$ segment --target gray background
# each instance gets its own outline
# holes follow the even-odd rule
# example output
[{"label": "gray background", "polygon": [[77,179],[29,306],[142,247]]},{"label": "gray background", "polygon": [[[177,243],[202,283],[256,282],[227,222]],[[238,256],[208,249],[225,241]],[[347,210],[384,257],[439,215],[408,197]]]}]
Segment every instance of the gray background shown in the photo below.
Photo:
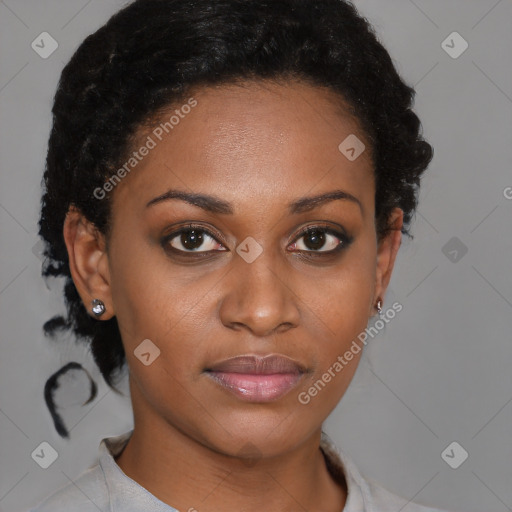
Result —
[{"label": "gray background", "polygon": [[[416,110],[423,124],[425,136],[435,148],[435,157],[422,184],[419,209],[413,227],[414,241],[404,240],[384,306],[400,301],[405,309],[370,343],[351,387],[324,427],[337,444],[352,456],[362,472],[395,492],[418,502],[457,511],[503,512],[512,509],[512,340],[512,275],[510,271],[512,194],[512,121],[512,0],[356,0],[356,5],[373,24],[405,80],[417,88]],[[42,172],[50,126],[50,107],[61,70],[80,42],[125,3],[120,0],[0,0],[0,240],[0,349],[0,511],[21,511],[73,479],[96,461],[98,443],[103,437],[120,434],[133,427],[129,398],[119,397],[105,385],[86,348],[69,338],[53,342],[42,337],[41,326],[51,315],[64,310],[59,281],[45,284],[41,277],[36,234]],[[71,430],[70,442],[57,435],[43,399],[43,386],[47,377],[69,361],[80,361],[99,383],[98,398],[81,408],[87,397],[82,374],[61,383],[68,390],[57,395],[65,422]],[[37,466],[30,454],[44,440],[58,451],[58,459],[46,470]],[[49,32],[60,44],[48,59],[41,58],[30,45],[43,30]],[[467,460],[454,470],[441,457],[442,451],[455,440],[470,454]],[[467,50],[455,60],[440,45],[455,30],[470,44]],[[461,42],[448,40],[457,51]]]}]

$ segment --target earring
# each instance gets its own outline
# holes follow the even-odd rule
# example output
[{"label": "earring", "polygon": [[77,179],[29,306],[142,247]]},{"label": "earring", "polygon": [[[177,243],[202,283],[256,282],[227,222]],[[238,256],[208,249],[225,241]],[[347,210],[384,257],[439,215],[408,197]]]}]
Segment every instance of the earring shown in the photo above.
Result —
[{"label": "earring", "polygon": [[105,305],[102,301],[98,299],[94,299],[92,302],[92,310],[93,314],[97,317],[99,317],[105,313],[106,309]]},{"label": "earring", "polygon": [[376,305],[376,308],[380,317],[382,314],[382,300],[379,298]]}]

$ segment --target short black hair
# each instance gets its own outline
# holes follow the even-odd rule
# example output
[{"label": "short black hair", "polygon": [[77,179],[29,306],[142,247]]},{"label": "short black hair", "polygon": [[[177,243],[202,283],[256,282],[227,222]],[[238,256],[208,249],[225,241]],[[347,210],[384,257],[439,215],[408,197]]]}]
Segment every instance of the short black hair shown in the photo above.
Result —
[{"label": "short black hair", "polygon": [[420,134],[421,122],[412,109],[415,91],[401,79],[387,51],[379,41],[372,26],[348,0],[330,0],[136,0],[112,16],[107,23],[84,40],[63,70],[54,99],[52,127],[47,155],[39,232],[45,243],[44,276],[63,276],[67,316],[56,316],[44,324],[45,335],[54,335],[62,329],[72,330],[77,338],[89,344],[93,357],[108,385],[115,390],[114,373],[124,368],[125,355],[116,318],[100,322],[89,316],[72,281],[63,232],[64,219],[70,206],[74,206],[106,236],[109,232],[110,200],[97,200],[92,191],[104,185],[130,152],[137,130],[185,97],[193,86],[220,85],[245,80],[298,80],[330,89],[351,109],[371,144],[376,183],[375,216],[376,231],[379,239],[391,228],[388,223],[392,209],[399,206],[404,212],[403,234],[409,235],[409,224],[416,208],[420,178],[433,156],[433,149]]}]

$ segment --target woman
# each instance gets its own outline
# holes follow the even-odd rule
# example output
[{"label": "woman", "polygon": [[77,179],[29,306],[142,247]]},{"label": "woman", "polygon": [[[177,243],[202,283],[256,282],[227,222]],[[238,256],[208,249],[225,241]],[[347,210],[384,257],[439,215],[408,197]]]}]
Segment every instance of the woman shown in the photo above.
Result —
[{"label": "woman", "polygon": [[99,464],[40,504],[35,510],[197,511],[426,511],[434,509],[412,504],[362,477],[353,463],[322,434],[322,424],[344,394],[360,360],[367,321],[385,306],[383,302],[401,240],[415,210],[420,178],[432,157],[432,147],[420,136],[420,121],[411,109],[415,91],[401,80],[367,21],[348,2],[301,0],[137,0],[126,7],[83,42],[63,72],[53,107],[54,121],[49,144],[40,230],[47,245],[45,275],[64,276],[68,318],[53,319],[45,327],[49,331],[65,328],[90,341],[91,351],[107,383],[115,390],[116,376],[127,362],[135,429],[101,442]]}]

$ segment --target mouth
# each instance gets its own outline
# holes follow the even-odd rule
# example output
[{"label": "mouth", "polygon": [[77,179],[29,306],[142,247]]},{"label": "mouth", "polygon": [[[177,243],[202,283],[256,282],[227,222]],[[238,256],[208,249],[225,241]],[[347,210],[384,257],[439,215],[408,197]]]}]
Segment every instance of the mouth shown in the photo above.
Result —
[{"label": "mouth", "polygon": [[267,402],[274,401],[284,396],[296,387],[306,372],[306,368],[297,362],[287,357],[280,355],[269,355],[264,357],[251,355],[245,355],[228,359],[204,370],[207,376],[211,378],[214,382],[244,401],[257,402]]}]

